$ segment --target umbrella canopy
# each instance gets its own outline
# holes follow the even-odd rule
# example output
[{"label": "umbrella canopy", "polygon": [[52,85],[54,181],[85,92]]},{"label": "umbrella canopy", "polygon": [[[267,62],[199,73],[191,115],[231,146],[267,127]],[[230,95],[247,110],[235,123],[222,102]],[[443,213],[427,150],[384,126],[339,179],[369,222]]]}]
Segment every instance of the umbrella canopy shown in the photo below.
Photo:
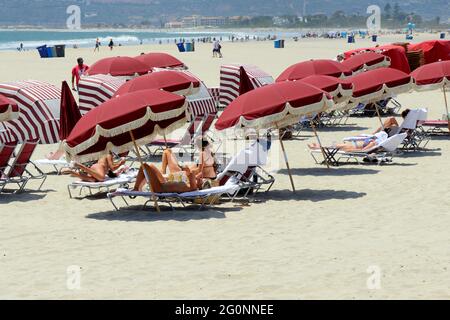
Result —
[{"label": "umbrella canopy", "polygon": [[17,103],[6,97],[5,96],[0,94],[0,122],[3,121],[7,121],[11,120],[16,119],[19,117],[19,107]]},{"label": "umbrella canopy", "polygon": [[[81,162],[95,160],[111,151],[118,153],[129,151],[134,147],[134,138],[137,144],[150,143],[157,134],[167,134],[186,123],[186,117],[185,113],[187,104],[184,97],[169,92],[153,89],[129,93],[106,102],[85,114],[77,123],[67,139],[63,143],[67,158]],[[132,140],[130,132],[135,136]]]},{"label": "umbrella canopy", "polygon": [[137,59],[130,57],[112,57],[99,60],[91,66],[86,75],[91,75],[102,74],[114,76],[129,76],[142,75],[148,73],[151,69],[146,65]]},{"label": "umbrella canopy", "polygon": [[336,77],[344,77],[348,76],[353,73],[340,63],[336,61],[330,60],[311,60],[298,63],[291,66],[281,73],[279,77],[275,80],[278,82],[300,80],[309,76],[314,75],[326,75]]},{"label": "umbrella canopy", "polygon": [[429,40],[431,41],[426,41],[416,44],[410,44],[408,47],[408,51],[419,51],[419,50],[423,51],[426,64],[432,63],[441,60],[450,60],[450,40]]},{"label": "umbrella canopy", "polygon": [[371,52],[364,52],[366,53],[356,54],[341,63],[345,68],[351,70],[354,74],[363,71],[367,70],[371,70],[383,67],[390,67],[390,58],[386,56],[379,53]]},{"label": "umbrella canopy", "polygon": [[413,80],[411,76],[399,70],[390,68],[381,68],[379,69],[373,70],[358,74],[343,80],[344,82],[353,84],[353,93],[350,99],[351,103],[359,103],[361,102],[366,103],[380,101],[393,95],[409,91],[412,88]]},{"label": "umbrella canopy", "polygon": [[415,86],[416,90],[431,90],[441,88],[445,86],[450,86],[450,61],[441,61],[425,65],[413,71],[411,74],[415,81]]},{"label": "umbrella canopy", "polygon": [[60,121],[59,136],[61,140],[66,139],[81,117],[81,113],[73,96],[70,88],[66,81],[63,81],[62,84],[61,93],[60,116]]},{"label": "umbrella canopy", "polygon": [[329,93],[332,97],[335,104],[330,107],[330,111],[341,109],[345,107],[348,103],[349,99],[353,92],[353,87],[352,83],[345,82],[341,79],[329,76],[316,75],[314,76],[310,76],[305,78],[300,81],[311,85]]},{"label": "umbrella canopy", "polygon": [[178,67],[185,68],[185,64],[173,56],[169,54],[165,53],[160,53],[156,52],[152,53],[143,54],[134,58],[138,60],[146,65],[149,69],[156,68],[176,68]]},{"label": "umbrella canopy", "polygon": [[351,96],[353,87],[352,83],[345,82],[341,79],[329,76],[318,75],[310,76],[299,81],[309,84],[320,89],[329,93],[333,97],[346,97]]},{"label": "umbrella canopy", "polygon": [[199,91],[200,81],[182,72],[172,71],[163,71],[159,72],[156,72],[135,78],[123,84],[113,96],[114,98],[130,92],[148,89],[160,89],[185,96],[197,93]]},{"label": "umbrella canopy", "polygon": [[219,130],[223,130],[235,126],[255,128],[257,129],[261,128],[280,127],[297,122],[300,116],[319,112],[323,111],[332,104],[331,96],[318,88],[299,81],[293,82],[285,82],[277,83],[258,88],[238,97],[227,107],[216,122],[215,127]]},{"label": "umbrella canopy", "polygon": [[52,85],[41,81],[31,80],[6,83],[0,83],[0,94],[2,94],[19,105],[19,117],[13,120],[2,122],[3,128],[0,132],[0,143],[15,142],[21,142],[29,140],[38,140],[42,144],[51,144],[59,142],[59,120],[61,89]]}]

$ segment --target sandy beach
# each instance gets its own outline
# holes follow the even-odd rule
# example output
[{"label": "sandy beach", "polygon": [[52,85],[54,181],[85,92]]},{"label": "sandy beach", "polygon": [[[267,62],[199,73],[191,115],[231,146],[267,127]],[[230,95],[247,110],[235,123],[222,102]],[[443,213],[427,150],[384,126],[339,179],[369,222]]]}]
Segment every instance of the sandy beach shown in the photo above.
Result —
[{"label": "sandy beach", "polygon": [[[291,193],[289,178],[284,165],[274,172],[276,182],[271,192],[257,195],[258,202],[244,207],[226,203],[207,211],[165,209],[160,213],[139,210],[144,201],[134,200],[131,209],[116,212],[105,197],[89,197],[81,200],[69,199],[66,185],[74,179],[67,176],[49,175],[42,191],[0,195],[0,299],[376,299],[450,299],[450,213],[449,180],[450,138],[444,137],[434,138],[428,145],[429,151],[408,153],[394,159],[394,163],[387,165],[348,165],[329,169],[314,162],[307,150],[307,144],[315,141],[311,131],[304,131],[299,138],[285,142],[298,192]],[[374,45],[369,39],[357,39],[356,44],[348,44],[346,40],[304,39],[297,42],[287,40],[285,49],[274,49],[272,41],[235,43],[223,42],[223,59],[211,58],[211,44],[196,44],[196,52],[178,53],[174,44],[131,47],[117,47],[111,52],[105,46],[95,55],[92,49],[66,49],[66,58],[40,59],[37,51],[17,52],[0,52],[0,82],[30,79],[41,80],[60,86],[62,80],[70,81],[70,70],[81,56],[89,66],[102,57],[122,55],[136,56],[142,52],[165,51],[180,59],[209,86],[218,86],[220,65],[233,62],[254,64],[275,77],[291,64],[313,58],[331,59],[349,49]],[[348,125],[318,130],[322,140],[326,145],[355,134],[372,132],[380,125],[375,118],[349,118]],[[397,98],[405,108],[428,107],[430,119],[441,118],[445,110],[441,91],[401,94]],[[81,288],[72,290],[67,286],[69,266],[81,266]],[[371,270],[378,270],[381,276],[380,289],[370,289],[367,285]],[[41,145],[33,159],[43,158],[56,145]],[[379,37],[380,44],[404,41],[404,35]],[[438,38],[438,34],[418,34],[414,42]],[[38,187],[32,181],[28,188]]]}]

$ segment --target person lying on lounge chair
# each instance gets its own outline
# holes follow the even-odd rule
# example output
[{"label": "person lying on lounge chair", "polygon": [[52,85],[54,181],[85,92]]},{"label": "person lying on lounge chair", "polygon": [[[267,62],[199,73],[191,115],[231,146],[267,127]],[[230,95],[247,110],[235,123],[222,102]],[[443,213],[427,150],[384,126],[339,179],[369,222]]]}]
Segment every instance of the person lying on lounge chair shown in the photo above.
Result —
[{"label": "person lying on lounge chair", "polygon": [[[340,144],[333,146],[341,151],[348,152],[363,152],[372,149],[377,146],[388,138],[388,134],[384,131],[382,131],[371,137],[367,137],[365,140],[350,141]],[[311,143],[313,144],[308,144],[308,147],[313,150],[320,149],[320,145],[316,143]]]},{"label": "person lying on lounge chair", "polygon": [[171,149],[169,148],[164,150],[162,158],[162,173],[166,174],[168,168],[170,173],[174,173],[183,171],[187,168],[194,174],[197,180],[197,185],[201,186],[203,179],[207,179],[214,180],[217,176],[216,168],[215,164],[216,162],[213,154],[211,150],[211,146],[208,140],[204,139],[197,141],[201,151],[199,158],[195,164],[183,167],[179,165],[179,164]]},{"label": "person lying on lounge chair", "polygon": [[94,164],[90,167],[85,166],[79,163],[75,163],[74,167],[79,170],[75,170],[71,169],[61,172],[65,174],[70,174],[71,176],[76,177],[83,181],[88,182],[101,182],[105,181],[106,177],[114,178],[117,177],[128,169],[127,167],[123,166],[125,163],[125,159],[122,158],[118,163],[114,162],[112,154],[110,154],[101,158]]},{"label": "person lying on lounge chair", "polygon": [[[397,131],[397,130],[399,127],[399,125],[395,117],[391,117],[387,119],[386,119],[384,123],[383,124],[384,129],[389,135],[392,130]],[[405,109],[401,114],[401,116],[404,120],[410,111],[410,109]],[[382,126],[373,133],[375,134],[383,130]]]},{"label": "person lying on lounge chair", "polygon": [[[152,192],[159,193],[182,193],[187,192],[194,191],[198,190],[196,176],[190,169],[186,167],[181,173],[180,171],[180,181],[170,181],[166,178],[162,174],[155,165],[151,164],[143,164],[140,169],[136,178],[135,186],[133,190],[136,191],[143,191],[147,183],[146,174],[150,183]],[[181,175],[184,175],[186,179],[184,179]]]}]

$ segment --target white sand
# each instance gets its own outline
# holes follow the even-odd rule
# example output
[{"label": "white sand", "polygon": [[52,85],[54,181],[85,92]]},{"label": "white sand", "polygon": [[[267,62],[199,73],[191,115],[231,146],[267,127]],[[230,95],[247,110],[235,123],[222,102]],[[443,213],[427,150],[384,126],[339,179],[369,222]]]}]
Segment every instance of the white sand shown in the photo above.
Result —
[{"label": "white sand", "polygon": [[[137,209],[115,212],[106,199],[69,200],[66,187],[72,178],[50,175],[42,192],[29,192],[18,195],[0,195],[0,298],[65,298],[70,299],[95,298],[204,298],[208,299],[231,298],[331,298],[335,299],[398,298],[431,298],[446,299],[450,297],[449,267],[450,215],[448,160],[450,156],[450,141],[446,138],[434,140],[428,145],[434,151],[410,154],[396,159],[394,164],[386,166],[346,166],[329,170],[314,163],[306,150],[306,144],[314,141],[310,131],[300,139],[286,142],[298,192],[292,195],[286,170],[282,168],[276,175],[273,191],[258,197],[267,201],[242,208],[227,204],[210,211],[180,210],[158,214]],[[273,42],[223,44],[224,59],[211,59],[211,45],[197,44],[195,53],[176,53],[176,46],[122,47],[110,52],[103,48],[100,54],[93,54],[91,49],[68,50],[66,59],[39,59],[37,52],[0,52],[0,82],[37,78],[59,85],[61,80],[69,80],[70,70],[79,55],[89,64],[101,57],[117,55],[137,55],[143,51],[166,51],[180,58],[210,86],[218,85],[220,64],[232,62],[253,63],[275,76],[292,63],[311,58],[330,58],[350,48],[372,45],[368,40],[357,40],[357,44],[347,44],[345,40],[302,40],[298,42],[287,42],[284,50],[273,49]],[[374,130],[379,124],[376,118],[351,119],[347,127],[320,130],[322,141],[330,143],[347,136]],[[397,98],[406,107],[429,107],[431,119],[444,114],[442,92],[403,94]],[[68,290],[66,269],[73,264],[82,267],[80,290]],[[381,290],[369,290],[366,283],[369,275],[366,271],[372,265],[381,269]],[[40,159],[55,146],[40,146],[35,157]],[[382,42],[402,41],[403,37],[381,37]],[[436,39],[438,35],[422,35],[415,40]],[[38,185],[30,183],[30,189]]]}]

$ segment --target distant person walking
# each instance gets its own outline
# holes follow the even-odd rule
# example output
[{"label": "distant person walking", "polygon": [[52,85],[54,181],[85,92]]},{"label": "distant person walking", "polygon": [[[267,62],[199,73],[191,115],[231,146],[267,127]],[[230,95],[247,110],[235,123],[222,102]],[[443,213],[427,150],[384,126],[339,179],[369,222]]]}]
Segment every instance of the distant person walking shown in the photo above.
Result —
[{"label": "distant person walking", "polygon": [[99,52],[101,43],[100,42],[99,38],[97,38],[96,41],[94,50],[94,54],[96,51]]},{"label": "distant person walking", "polygon": [[[89,66],[85,65],[82,57],[77,59],[77,64],[72,70],[72,90],[76,91],[78,90],[78,86],[81,76],[85,75],[89,68]],[[75,85],[76,83],[76,87]]]},{"label": "distant person walking", "polygon": [[112,38],[111,37],[108,47],[109,45],[110,50],[112,51],[114,47],[114,43]]},{"label": "distant person walking", "polygon": [[213,57],[217,57],[221,58],[223,57],[221,51],[221,45],[219,41],[220,40],[215,40],[213,44]]}]

